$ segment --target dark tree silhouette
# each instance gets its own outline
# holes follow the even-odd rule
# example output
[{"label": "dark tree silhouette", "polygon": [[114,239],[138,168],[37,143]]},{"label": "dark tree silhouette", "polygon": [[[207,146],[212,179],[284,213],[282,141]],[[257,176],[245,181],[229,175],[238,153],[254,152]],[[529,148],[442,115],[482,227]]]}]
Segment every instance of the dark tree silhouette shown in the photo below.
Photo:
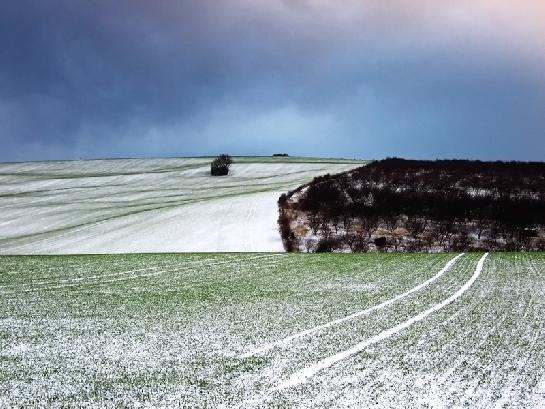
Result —
[{"label": "dark tree silhouette", "polygon": [[223,176],[228,175],[230,167],[232,163],[232,158],[226,154],[222,154],[217,157],[211,162],[211,176]]},{"label": "dark tree silhouette", "polygon": [[299,187],[281,198],[278,205],[282,209],[290,209],[289,217],[306,223],[312,233],[328,243],[333,240],[339,249],[356,251],[363,249],[406,251],[469,250],[539,250],[545,246],[545,162],[488,162],[461,160],[418,161],[388,158],[342,174],[317,177],[310,183]]}]

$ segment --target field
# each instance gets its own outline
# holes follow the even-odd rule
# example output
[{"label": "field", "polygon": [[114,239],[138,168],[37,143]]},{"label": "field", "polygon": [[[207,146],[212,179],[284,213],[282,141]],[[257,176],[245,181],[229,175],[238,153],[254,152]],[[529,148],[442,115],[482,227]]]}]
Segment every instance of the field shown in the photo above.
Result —
[{"label": "field", "polygon": [[523,253],[465,254],[457,257],[453,254],[151,254],[75,256],[0,256],[0,406],[97,407],[238,407],[242,408],[321,407],[544,407],[545,396],[545,253]]},{"label": "field", "polygon": [[151,252],[252,251],[283,251],[277,225],[277,200],[281,193],[310,181],[313,177],[326,173],[337,173],[360,166],[365,162],[337,159],[250,157],[236,157],[229,177],[213,177],[209,175],[211,158],[129,159],[11,163],[0,163],[0,254],[63,254]]}]

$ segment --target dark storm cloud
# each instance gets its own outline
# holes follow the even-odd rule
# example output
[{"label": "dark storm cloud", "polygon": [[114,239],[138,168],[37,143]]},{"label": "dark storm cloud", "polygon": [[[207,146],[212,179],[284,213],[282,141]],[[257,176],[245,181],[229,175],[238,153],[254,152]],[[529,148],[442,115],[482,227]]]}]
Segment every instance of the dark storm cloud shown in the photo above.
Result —
[{"label": "dark storm cloud", "polygon": [[459,30],[447,27],[436,9],[415,12],[402,1],[379,7],[373,2],[348,2],[342,7],[333,1],[232,2],[194,1],[33,1],[7,1],[0,14],[0,160],[90,157],[211,154],[220,151],[247,154],[267,154],[277,150],[298,154],[359,157],[404,156],[539,159],[545,154],[543,139],[545,121],[541,115],[545,92],[542,53],[522,34],[509,42],[492,30]]}]

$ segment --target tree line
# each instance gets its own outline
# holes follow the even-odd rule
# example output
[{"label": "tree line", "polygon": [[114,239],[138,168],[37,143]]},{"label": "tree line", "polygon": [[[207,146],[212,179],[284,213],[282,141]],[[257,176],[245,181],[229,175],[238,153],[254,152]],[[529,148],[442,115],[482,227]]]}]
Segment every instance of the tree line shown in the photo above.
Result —
[{"label": "tree line", "polygon": [[282,196],[279,200],[279,227],[287,251],[406,251],[545,250],[545,162],[489,162],[462,160],[419,161],[389,158],[340,174],[317,177],[312,182]]}]

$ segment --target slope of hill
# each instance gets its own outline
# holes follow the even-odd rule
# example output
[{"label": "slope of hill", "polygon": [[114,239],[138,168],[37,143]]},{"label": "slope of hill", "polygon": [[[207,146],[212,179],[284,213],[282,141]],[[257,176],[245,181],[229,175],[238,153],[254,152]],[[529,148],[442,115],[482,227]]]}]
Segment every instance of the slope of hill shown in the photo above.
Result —
[{"label": "slope of hill", "polygon": [[361,161],[325,159],[254,157],[236,157],[230,177],[209,177],[209,158],[126,159],[11,163],[0,164],[0,254],[114,253],[127,252],[228,251],[283,251],[277,227],[277,199],[282,192],[307,182],[318,175],[345,171],[361,165]]}]

